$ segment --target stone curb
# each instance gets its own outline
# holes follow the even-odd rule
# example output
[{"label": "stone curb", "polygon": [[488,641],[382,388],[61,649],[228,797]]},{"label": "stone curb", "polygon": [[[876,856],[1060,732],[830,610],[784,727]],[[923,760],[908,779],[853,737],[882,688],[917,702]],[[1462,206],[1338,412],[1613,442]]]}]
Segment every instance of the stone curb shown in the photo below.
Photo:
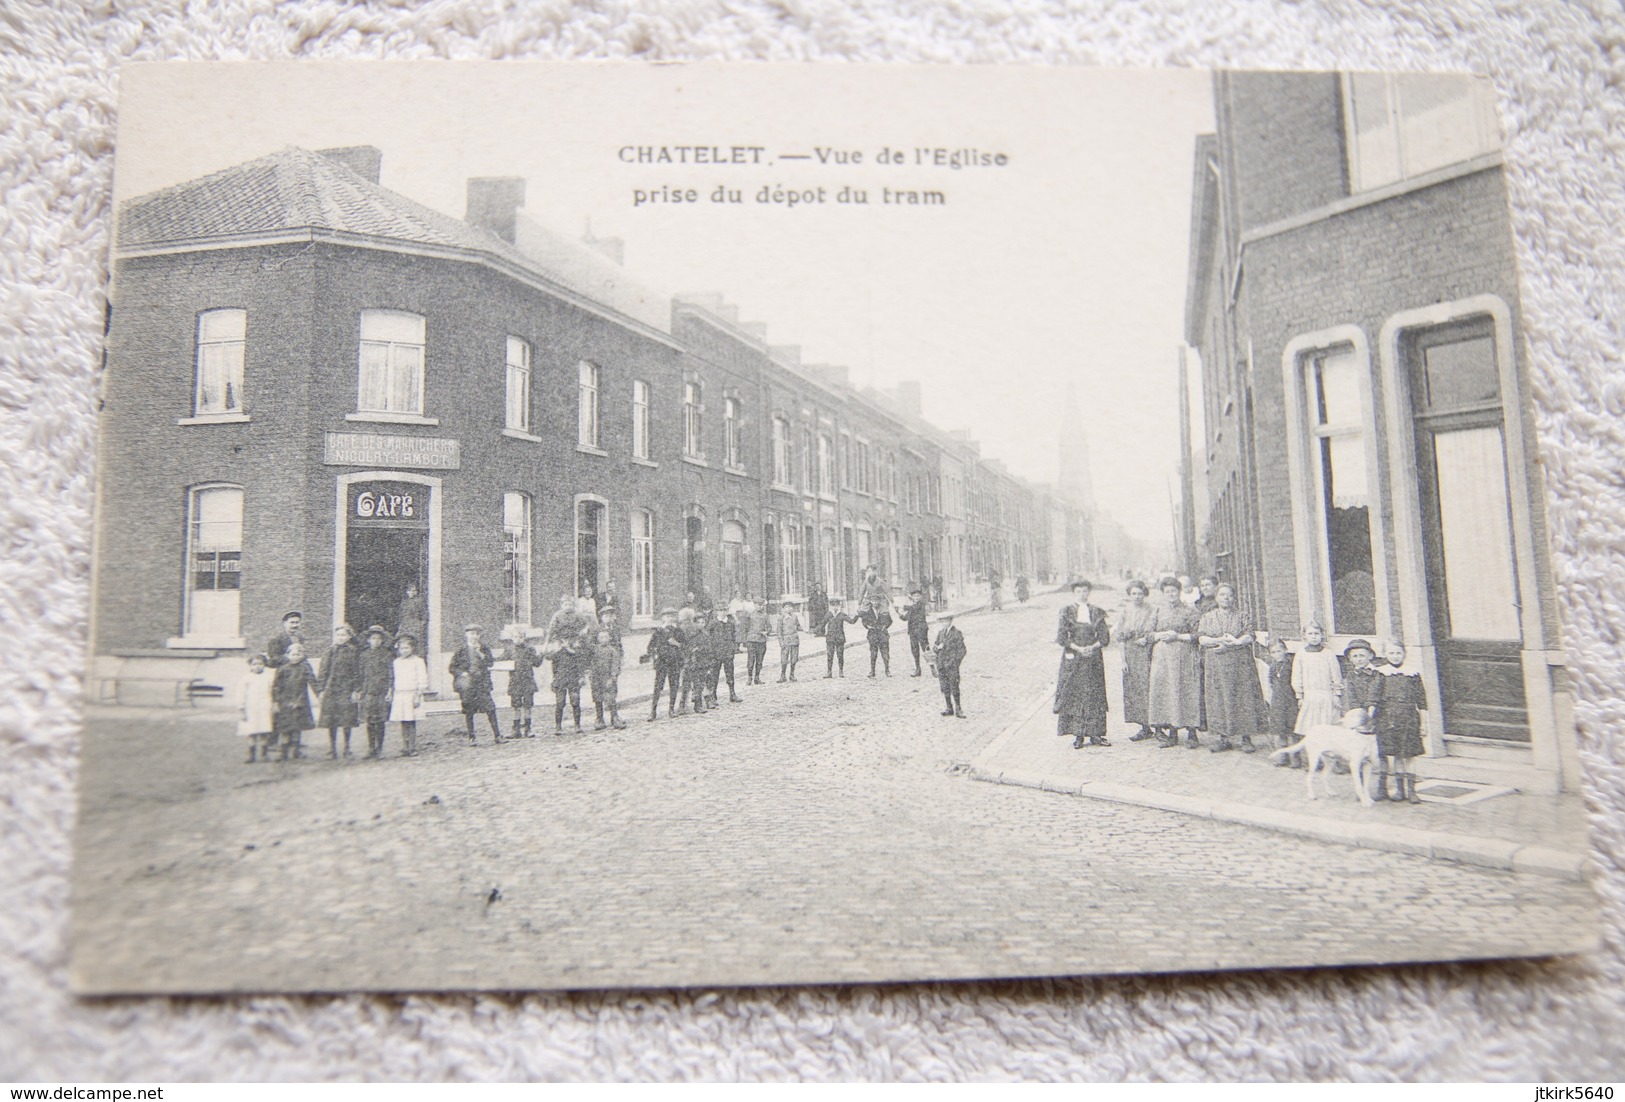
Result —
[{"label": "stone curb", "polygon": [[[1546,846],[1386,824],[1362,824],[1321,818],[1273,808],[1157,791],[1133,784],[1063,780],[1038,772],[1016,769],[994,770],[981,763],[991,755],[985,751],[968,772],[972,779],[1175,812],[1274,831],[1320,841],[1402,853],[1508,871],[1533,873],[1577,881],[1589,879],[1589,856]],[[995,747],[1019,725],[1019,720],[994,742]]]}]

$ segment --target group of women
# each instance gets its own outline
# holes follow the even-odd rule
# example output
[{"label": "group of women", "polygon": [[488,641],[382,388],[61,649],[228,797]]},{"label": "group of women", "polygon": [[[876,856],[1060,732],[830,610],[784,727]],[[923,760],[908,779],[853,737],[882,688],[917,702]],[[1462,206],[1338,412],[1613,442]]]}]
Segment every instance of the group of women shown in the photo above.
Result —
[{"label": "group of women", "polygon": [[[1213,738],[1212,752],[1256,750],[1251,737],[1263,728],[1264,706],[1254,659],[1254,633],[1249,617],[1237,607],[1234,588],[1220,583],[1194,605],[1185,602],[1180,580],[1168,576],[1158,585],[1163,600],[1152,602],[1147,584],[1131,580],[1115,637],[1123,648],[1124,678],[1123,718],[1139,728],[1130,741],[1156,738],[1164,748],[1182,745],[1195,749],[1202,745],[1198,732],[1206,730]],[[1103,650],[1113,639],[1103,610],[1089,603],[1091,583],[1082,579],[1071,584],[1073,601],[1061,611],[1056,643],[1063,648],[1054,706],[1058,735],[1072,735],[1074,747],[1106,746],[1107,712]]]}]

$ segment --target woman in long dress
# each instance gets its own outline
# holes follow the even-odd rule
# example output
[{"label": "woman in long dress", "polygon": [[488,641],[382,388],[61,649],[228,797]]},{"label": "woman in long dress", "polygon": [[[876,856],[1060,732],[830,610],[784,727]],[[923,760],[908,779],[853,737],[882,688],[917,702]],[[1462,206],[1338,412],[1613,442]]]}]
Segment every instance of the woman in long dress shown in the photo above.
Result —
[{"label": "woman in long dress", "polygon": [[1216,607],[1202,615],[1199,625],[1199,643],[1203,649],[1205,710],[1209,730],[1215,733],[1218,740],[1211,750],[1216,753],[1231,750],[1237,737],[1244,753],[1255,752],[1252,736],[1260,727],[1263,705],[1255,659],[1253,626],[1249,617],[1237,607],[1235,589],[1228,583],[1220,583],[1215,593]]},{"label": "woman in long dress", "polygon": [[1152,636],[1152,628],[1155,618],[1155,607],[1147,601],[1150,589],[1143,581],[1135,580],[1129,583],[1127,590],[1128,602],[1122,611],[1118,627],[1114,634],[1123,649],[1123,719],[1138,726],[1139,730],[1130,737],[1130,741],[1142,741],[1151,737],[1149,707]]},{"label": "woman in long dress", "polygon": [[1185,730],[1187,747],[1194,749],[1200,746],[1196,731],[1202,724],[1201,691],[1201,661],[1197,642],[1198,612],[1182,600],[1182,585],[1170,575],[1159,583],[1162,600],[1155,609],[1151,629],[1153,643],[1151,659],[1148,712],[1149,723],[1159,736],[1159,746],[1168,748],[1180,745],[1178,730]]},{"label": "woman in long dress", "polygon": [[1071,585],[1074,602],[1061,609],[1056,641],[1062,650],[1053,710],[1058,717],[1057,735],[1072,735],[1074,749],[1087,745],[1107,746],[1107,702],[1102,651],[1111,641],[1104,611],[1088,603],[1091,583],[1079,579]]}]

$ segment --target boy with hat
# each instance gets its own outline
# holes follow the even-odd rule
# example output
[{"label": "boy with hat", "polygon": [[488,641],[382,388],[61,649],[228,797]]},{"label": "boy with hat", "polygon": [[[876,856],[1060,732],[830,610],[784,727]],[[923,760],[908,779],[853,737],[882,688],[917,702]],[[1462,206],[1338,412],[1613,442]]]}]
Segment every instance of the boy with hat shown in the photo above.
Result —
[{"label": "boy with hat", "polygon": [[795,671],[799,656],[799,633],[802,626],[797,610],[797,602],[787,599],[782,602],[777,625],[777,630],[781,651],[781,673],[779,681],[784,682],[788,672],[788,680],[795,681]]},{"label": "boy with hat", "polygon": [[844,678],[844,653],[846,645],[845,624],[859,622],[859,617],[845,615],[840,598],[832,598],[825,624],[826,679],[833,678],[838,667],[840,676]]},{"label": "boy with hat", "polygon": [[960,667],[967,650],[962,632],[954,626],[952,613],[941,616],[939,621],[945,625],[939,632],[932,650],[934,657],[940,687],[945,699],[945,708],[941,715],[967,718],[962,707],[960,688]]},{"label": "boy with hat", "polygon": [[654,689],[651,698],[650,723],[657,719],[661,694],[669,684],[668,718],[673,718],[675,712],[684,659],[683,641],[677,625],[677,609],[669,607],[661,611],[661,624],[652,630],[645,654],[640,659],[641,663],[653,663],[655,672]]},{"label": "boy with hat", "polygon": [[360,718],[366,727],[368,744],[367,757],[375,759],[382,754],[393,686],[394,653],[387,645],[387,633],[383,627],[375,624],[366,628],[366,647],[361,654],[360,693]]},{"label": "boy with hat", "polygon": [[492,651],[482,641],[482,627],[477,624],[467,624],[464,629],[465,643],[454,653],[448,669],[453,676],[453,685],[461,700],[467,735],[471,743],[475,743],[475,716],[482,713],[487,716],[494,740],[498,744],[504,741],[500,731],[493,696],[492,669],[494,662]]},{"label": "boy with hat", "polygon": [[302,613],[298,611],[289,611],[282,619],[282,630],[268,641],[265,651],[268,666],[274,669],[285,665],[288,650],[295,642],[303,646],[304,640],[301,630],[302,620]]},{"label": "boy with hat", "polygon": [[931,649],[928,620],[928,608],[921,589],[917,586],[910,592],[910,603],[903,609],[903,616],[906,624],[911,652],[916,668],[912,676],[918,677],[922,676],[921,658],[922,652],[929,653]]}]

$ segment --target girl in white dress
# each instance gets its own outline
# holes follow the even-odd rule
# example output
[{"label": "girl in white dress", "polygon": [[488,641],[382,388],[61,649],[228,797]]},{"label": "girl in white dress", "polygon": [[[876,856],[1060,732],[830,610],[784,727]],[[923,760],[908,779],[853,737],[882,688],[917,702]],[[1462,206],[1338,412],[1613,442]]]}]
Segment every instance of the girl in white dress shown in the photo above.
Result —
[{"label": "girl in white dress", "polygon": [[403,756],[415,756],[417,721],[422,712],[423,698],[429,687],[427,666],[424,659],[416,653],[416,640],[408,634],[397,641],[397,657],[393,664],[394,681],[389,719],[402,725]]},{"label": "girl in white dress", "polygon": [[1292,676],[1292,688],[1299,701],[1299,709],[1294,729],[1301,736],[1317,724],[1338,724],[1341,714],[1342,673],[1336,655],[1324,646],[1324,632],[1319,624],[1312,622],[1304,628],[1305,645],[1295,658]]},{"label": "girl in white dress", "polygon": [[271,748],[275,738],[274,731],[273,673],[268,669],[266,655],[257,653],[248,658],[249,673],[240,687],[238,734],[249,739],[247,763],[254,763],[258,760],[268,761]]}]

